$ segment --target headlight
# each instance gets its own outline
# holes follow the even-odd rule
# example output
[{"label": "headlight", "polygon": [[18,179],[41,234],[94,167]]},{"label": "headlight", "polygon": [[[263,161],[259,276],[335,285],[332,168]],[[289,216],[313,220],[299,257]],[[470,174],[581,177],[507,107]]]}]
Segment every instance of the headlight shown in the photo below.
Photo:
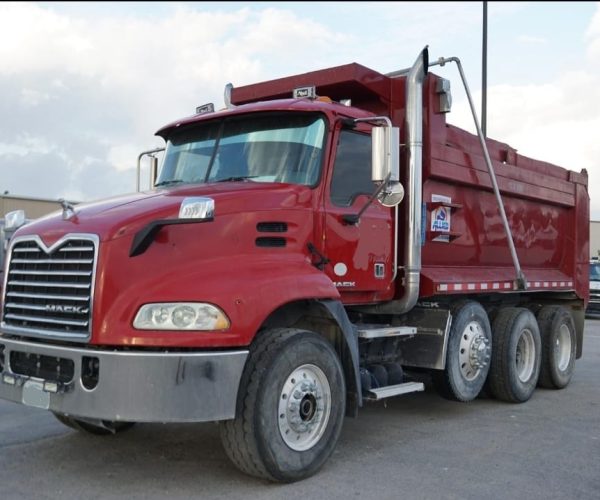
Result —
[{"label": "headlight", "polygon": [[230,321],[222,310],[213,305],[205,303],[155,303],[143,305],[139,310],[133,323],[134,328],[145,330],[197,330],[204,331],[221,330],[229,328]]}]

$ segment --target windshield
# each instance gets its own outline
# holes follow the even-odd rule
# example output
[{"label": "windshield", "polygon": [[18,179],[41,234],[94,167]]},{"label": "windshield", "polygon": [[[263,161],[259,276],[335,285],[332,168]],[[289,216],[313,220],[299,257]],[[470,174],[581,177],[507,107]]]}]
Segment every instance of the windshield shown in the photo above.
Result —
[{"label": "windshield", "polygon": [[590,281],[600,281],[600,263],[591,263],[590,266]]},{"label": "windshield", "polygon": [[249,115],[212,121],[176,132],[170,136],[167,143],[163,166],[156,186],[183,183],[203,183],[247,180],[257,182],[274,182],[313,185],[318,181],[324,141],[325,123],[320,114],[279,113],[275,114]]}]

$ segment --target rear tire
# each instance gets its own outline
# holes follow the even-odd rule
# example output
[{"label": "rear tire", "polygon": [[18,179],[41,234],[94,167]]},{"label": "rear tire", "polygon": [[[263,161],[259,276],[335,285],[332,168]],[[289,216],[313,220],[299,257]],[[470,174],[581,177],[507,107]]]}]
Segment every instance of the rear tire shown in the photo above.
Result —
[{"label": "rear tire", "polygon": [[562,389],[568,385],[573,374],[576,354],[576,333],[573,318],[568,310],[559,306],[545,306],[539,311],[537,318],[540,331],[542,346],[542,354],[540,374],[538,385],[545,388]]},{"label": "rear tire", "polygon": [[135,425],[135,422],[108,421],[104,420],[102,422],[105,427],[97,426],[82,420],[59,413],[53,412],[54,415],[60,422],[69,427],[76,430],[85,432],[96,435],[110,435],[126,431]]},{"label": "rear tire", "polygon": [[443,371],[437,370],[432,373],[433,382],[436,389],[446,399],[465,402],[475,399],[481,391],[485,383],[489,370],[492,345],[492,335],[487,313],[479,303],[471,301],[457,303],[452,309],[452,323],[449,335],[446,357],[446,367]]},{"label": "rear tire", "polygon": [[509,307],[501,310],[496,317],[492,328],[493,342],[494,346],[489,376],[489,389],[494,397],[507,402],[520,403],[527,401],[534,392],[539,376],[541,356],[541,343],[538,325],[533,313],[527,309]]},{"label": "rear tire", "polygon": [[346,394],[344,376],[338,356],[330,344],[318,334],[303,330],[279,328],[263,331],[251,347],[251,351],[242,376],[238,395],[236,419],[220,423],[222,443],[228,456],[239,469],[252,476],[280,482],[291,482],[305,478],[315,473],[331,455],[339,438],[345,411]]}]

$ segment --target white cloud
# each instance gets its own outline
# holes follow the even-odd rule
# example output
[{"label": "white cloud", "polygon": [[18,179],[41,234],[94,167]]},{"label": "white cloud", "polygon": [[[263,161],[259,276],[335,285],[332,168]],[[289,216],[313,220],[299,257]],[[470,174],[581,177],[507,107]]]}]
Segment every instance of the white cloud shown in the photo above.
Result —
[{"label": "white cloud", "polygon": [[[505,85],[494,86],[488,89],[488,136],[509,144],[521,154],[561,166],[570,170],[580,171],[585,168],[589,175],[589,191],[591,199],[591,211],[594,219],[600,218],[600,171],[598,163],[600,156],[600,142],[597,137],[600,129],[600,113],[589,104],[600,101],[600,92],[596,91],[590,94],[590,84],[600,89],[600,79],[586,74],[588,84],[584,86],[577,85],[581,75],[567,75],[554,83],[542,85],[513,86]],[[452,122],[473,132],[472,119],[467,112],[467,105],[465,101],[455,103]],[[481,95],[478,91],[474,96],[475,102],[480,102]]]},{"label": "white cloud", "polygon": [[[0,103],[0,115],[13,117],[14,122],[0,122],[4,145],[0,145],[1,188],[28,195],[53,197],[76,193],[79,199],[114,194],[116,185],[121,192],[134,190],[134,171],[138,153],[164,144],[152,134],[165,123],[193,113],[195,106],[212,100],[221,107],[223,87],[228,80],[239,86],[271,76],[290,59],[300,61],[306,52],[318,54],[321,46],[334,46],[347,40],[319,23],[280,9],[270,8],[260,11],[245,8],[232,12],[201,12],[184,5],[175,5],[162,17],[115,17],[108,14],[92,17],[73,16],[31,3],[3,3],[0,7],[0,90],[5,97]],[[19,158],[30,175],[11,175]],[[91,183],[87,179],[92,169],[96,169],[101,182]],[[62,182],[43,182],[50,175],[60,178]],[[32,186],[30,179],[35,177],[39,182]],[[30,158],[24,159],[23,151],[28,151]],[[32,163],[34,156],[40,165]]]},{"label": "white cloud", "polygon": [[524,44],[543,45],[548,43],[548,40],[546,38],[534,36],[532,35],[520,35],[516,38],[518,42]]},{"label": "white cloud", "polygon": [[588,49],[588,57],[591,59],[596,59],[600,58],[600,3],[598,3],[596,11],[594,15],[586,32],[586,38],[590,41]]},{"label": "white cloud", "polygon": [[[488,136],[504,142],[517,149],[520,154],[545,161],[576,171],[586,169],[589,176],[589,192],[591,200],[591,214],[593,219],[600,220],[600,142],[597,135],[600,130],[600,45],[600,5],[586,33],[588,43],[587,62],[585,66],[573,71],[566,71],[553,81],[537,85],[496,85],[488,88],[488,103],[487,124]],[[450,122],[474,132],[472,120],[466,101],[460,98],[454,105]],[[481,103],[481,92],[474,92],[474,102]]]}]

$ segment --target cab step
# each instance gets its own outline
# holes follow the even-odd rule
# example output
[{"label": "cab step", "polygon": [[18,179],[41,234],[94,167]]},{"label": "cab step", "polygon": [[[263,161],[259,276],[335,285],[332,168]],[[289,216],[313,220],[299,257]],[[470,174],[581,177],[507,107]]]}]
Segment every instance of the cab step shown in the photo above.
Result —
[{"label": "cab step", "polygon": [[357,330],[359,338],[368,339],[399,336],[409,336],[417,334],[417,328],[409,326],[399,326],[393,327],[391,326],[381,327],[381,325],[360,325]]},{"label": "cab step", "polygon": [[363,396],[366,400],[374,401],[384,399],[390,397],[413,392],[424,391],[424,384],[420,382],[407,382],[399,384],[387,386],[369,390],[364,393]]}]

